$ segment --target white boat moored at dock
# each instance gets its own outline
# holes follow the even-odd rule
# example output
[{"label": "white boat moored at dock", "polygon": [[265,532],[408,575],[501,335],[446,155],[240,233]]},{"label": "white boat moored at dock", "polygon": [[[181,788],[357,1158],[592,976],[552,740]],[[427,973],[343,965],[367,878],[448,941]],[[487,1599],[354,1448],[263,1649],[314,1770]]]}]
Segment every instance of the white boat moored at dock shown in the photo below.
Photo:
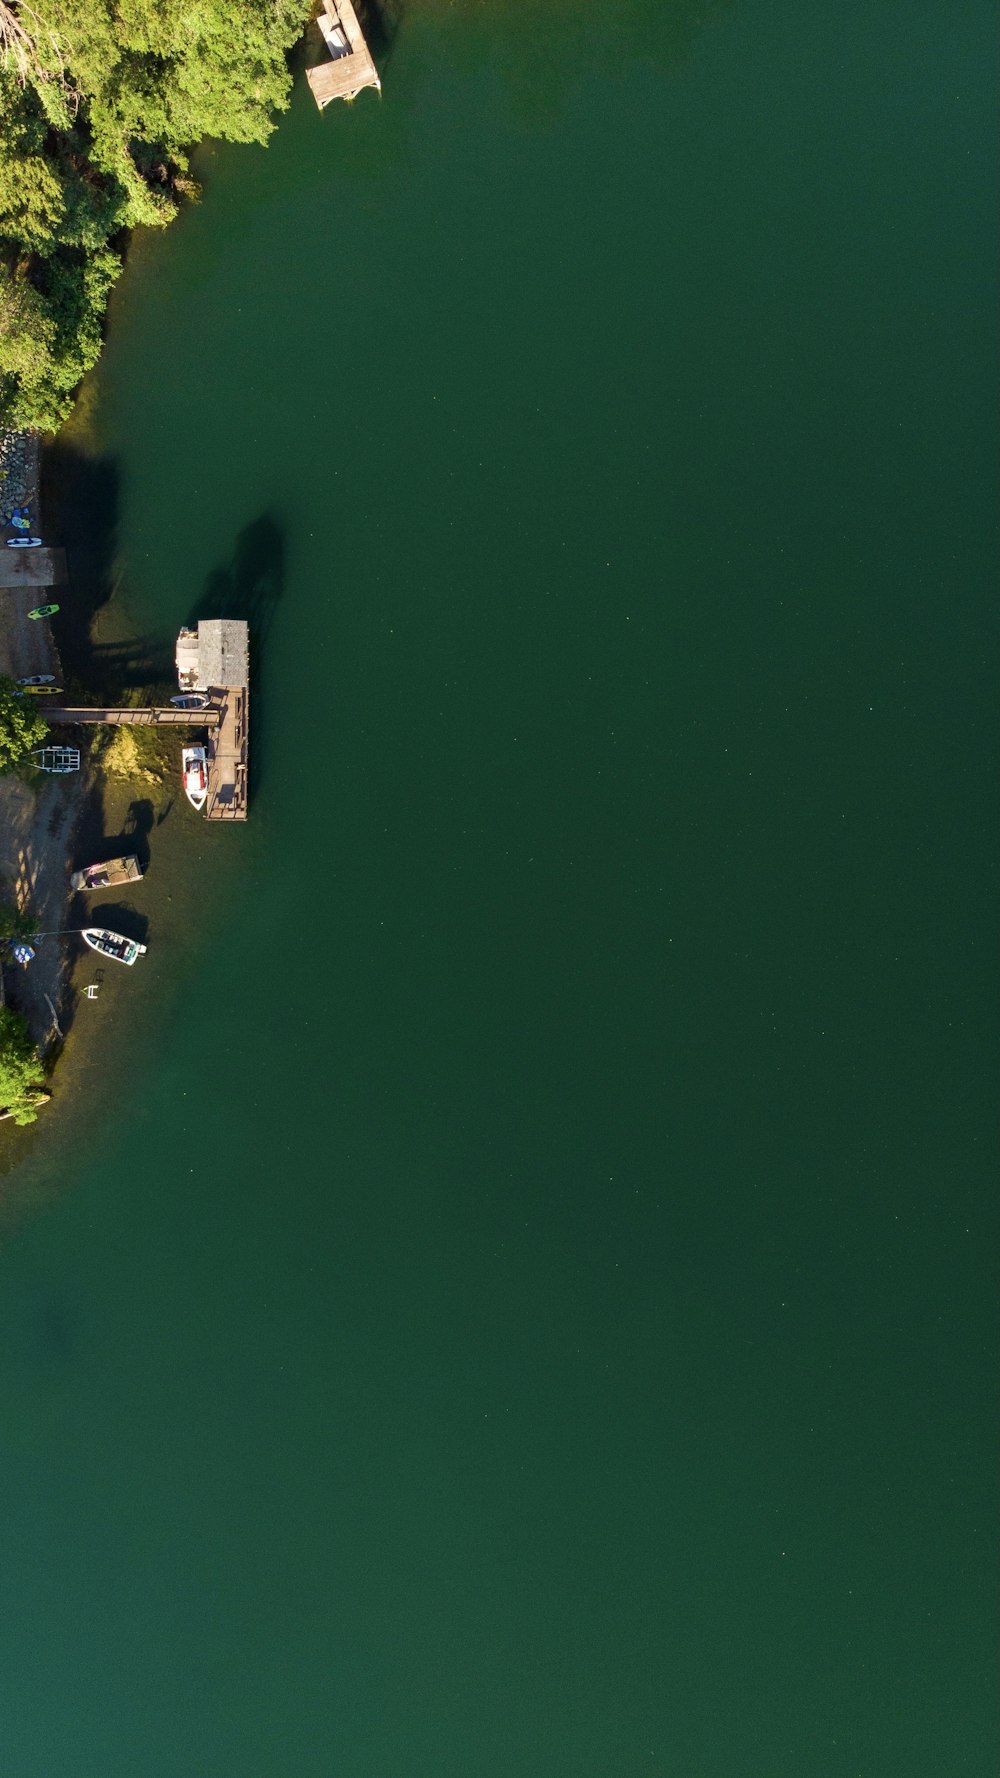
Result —
[{"label": "white boat moored at dock", "polygon": [[203,745],[182,748],[182,770],[185,793],[194,808],[199,811],[204,807],[208,793],[208,769],[207,750]]}]

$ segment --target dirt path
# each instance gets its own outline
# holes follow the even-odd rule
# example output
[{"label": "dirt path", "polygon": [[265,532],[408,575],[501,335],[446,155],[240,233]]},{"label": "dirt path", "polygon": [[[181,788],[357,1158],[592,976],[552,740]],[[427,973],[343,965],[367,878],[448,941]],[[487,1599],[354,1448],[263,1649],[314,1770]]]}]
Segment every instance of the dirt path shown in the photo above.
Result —
[{"label": "dirt path", "polygon": [[[73,830],[82,812],[90,784],[87,769],[71,776],[43,779],[41,774],[8,774],[0,779],[0,898],[31,910],[47,932],[66,927],[69,902],[69,856]],[[7,962],[2,969],[8,1002],[26,1014],[33,1037],[41,1045],[59,1031],[60,1011],[65,1009],[73,958],[73,943],[50,939],[38,946],[35,960],[26,971]],[[48,621],[28,619],[28,611],[48,599],[36,589],[0,590],[0,674],[14,679],[42,674],[61,675],[60,662]],[[9,522],[14,507],[30,505],[33,527],[38,527],[38,441],[33,435],[0,433],[0,527],[4,538],[18,534]]]},{"label": "dirt path", "polygon": [[[52,777],[37,791],[19,777],[10,775],[0,780],[0,894],[3,900],[32,911],[44,932],[58,934],[66,927],[70,900],[69,876],[72,834],[83,807],[82,786],[77,778]],[[60,1035],[77,941],[53,936],[38,942],[34,962],[25,970],[6,961],[2,969],[7,1003],[26,1014],[34,1040],[43,1047],[53,1034]]]}]

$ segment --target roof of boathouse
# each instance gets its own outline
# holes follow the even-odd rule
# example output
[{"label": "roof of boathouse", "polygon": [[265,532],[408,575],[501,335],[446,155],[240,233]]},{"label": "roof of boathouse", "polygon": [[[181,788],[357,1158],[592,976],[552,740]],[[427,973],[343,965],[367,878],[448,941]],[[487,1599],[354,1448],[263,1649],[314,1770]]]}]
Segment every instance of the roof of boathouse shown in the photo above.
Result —
[{"label": "roof of boathouse", "polygon": [[248,681],[248,626],[245,620],[202,620],[198,626],[198,664],[200,688],[207,689],[211,686],[245,686]]},{"label": "roof of boathouse", "polygon": [[182,629],[178,636],[175,656],[179,683],[184,691],[226,687],[246,687],[249,677],[249,645],[248,624],[243,619],[200,620],[196,630]]},{"label": "roof of boathouse", "polygon": [[351,100],[368,85],[380,91],[380,80],[350,0],[324,0],[317,21],[328,54],[318,65],[307,70],[307,78],[318,107],[323,109],[338,97]]}]

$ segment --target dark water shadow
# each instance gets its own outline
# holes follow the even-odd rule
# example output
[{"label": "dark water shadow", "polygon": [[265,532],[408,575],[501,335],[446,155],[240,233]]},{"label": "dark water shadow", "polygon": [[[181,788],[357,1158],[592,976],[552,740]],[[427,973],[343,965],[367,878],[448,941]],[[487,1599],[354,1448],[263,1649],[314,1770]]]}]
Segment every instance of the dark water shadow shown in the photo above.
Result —
[{"label": "dark water shadow", "polygon": [[150,691],[170,683],[170,661],[164,658],[162,638],[140,635],[107,642],[95,641],[93,633],[98,615],[116,591],[115,569],[120,513],[120,474],[116,460],[109,456],[91,456],[59,437],[44,447],[41,460],[41,495],[46,541],[67,551],[68,584],[53,595],[60,608],[51,625],[63,668],[63,698],[64,702],[117,703],[131,690]]},{"label": "dark water shadow", "polygon": [[[100,927],[110,930],[139,943],[146,943],[149,927],[149,918],[130,902],[101,902],[86,909],[87,917],[80,920],[78,925]],[[108,960],[101,957],[99,953],[91,952],[96,964],[106,964]],[[117,967],[113,961],[109,967]]]},{"label": "dark water shadow", "polygon": [[251,802],[262,782],[267,749],[267,705],[261,694],[259,662],[284,591],[286,575],[286,552],[285,531],[273,515],[265,513],[238,534],[229,566],[211,571],[202,594],[186,619],[191,628],[201,620],[229,617],[246,619],[250,632],[250,775],[249,794]]},{"label": "dark water shadow", "polygon": [[58,437],[43,449],[41,461],[41,496],[46,542],[66,549],[70,584],[57,595],[60,610],[52,625],[67,681],[86,682],[93,676],[91,632],[95,618],[114,592],[113,572],[120,512],[120,475],[116,460],[107,456],[90,456]]},{"label": "dark water shadow", "polygon": [[[104,832],[102,797],[99,793],[87,797],[77,831],[74,869],[124,855],[135,855],[144,874],[149,869],[150,857],[149,838],[154,826],[160,824],[153,803],[149,798],[138,798],[131,803],[120,832],[111,836]],[[75,903],[86,903],[86,897],[77,894]]]},{"label": "dark water shadow", "polygon": [[371,54],[381,72],[388,65],[401,22],[404,10],[400,0],[359,0],[356,11]]}]

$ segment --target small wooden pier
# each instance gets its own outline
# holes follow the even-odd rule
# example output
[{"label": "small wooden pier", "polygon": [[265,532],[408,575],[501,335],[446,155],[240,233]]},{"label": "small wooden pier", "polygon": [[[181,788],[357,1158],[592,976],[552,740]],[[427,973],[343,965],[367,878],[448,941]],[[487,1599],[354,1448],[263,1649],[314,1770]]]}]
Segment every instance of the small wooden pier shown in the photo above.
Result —
[{"label": "small wooden pier", "polygon": [[322,110],[337,98],[351,100],[367,86],[380,91],[380,80],[352,4],[350,0],[324,0],[317,22],[329,54],[328,58],[307,71],[307,78],[318,107]]},{"label": "small wooden pier", "polygon": [[66,585],[67,580],[65,551],[61,548],[38,547],[34,548],[0,548],[0,588],[13,591],[22,589],[35,590]]},{"label": "small wooden pier", "polygon": [[[247,819],[249,760],[249,628],[244,620],[202,620],[195,630],[182,629],[178,636],[175,654],[179,686],[182,692],[202,691],[211,699],[208,710],[183,712],[190,726],[208,726],[208,793],[205,811],[207,819],[223,822]],[[204,724],[211,708],[215,724]]]},{"label": "small wooden pier", "polygon": [[195,630],[181,630],[175,653],[181,692],[203,691],[208,701],[201,709],[180,709],[174,706],[106,707],[39,705],[40,712],[50,725],[168,726],[207,730],[208,794],[204,812],[208,821],[241,821],[247,818],[249,763],[249,630],[245,620],[203,620]]},{"label": "small wooden pier", "polygon": [[197,711],[180,710],[174,707],[72,707],[39,705],[40,712],[51,725],[103,724],[114,726],[140,726],[161,725],[215,727],[221,722],[220,710],[209,706]]},{"label": "small wooden pier", "polygon": [[208,735],[208,797],[205,811],[207,820],[246,820],[248,798],[248,688],[244,686],[215,689],[209,694],[221,700],[216,710],[217,724]]}]

